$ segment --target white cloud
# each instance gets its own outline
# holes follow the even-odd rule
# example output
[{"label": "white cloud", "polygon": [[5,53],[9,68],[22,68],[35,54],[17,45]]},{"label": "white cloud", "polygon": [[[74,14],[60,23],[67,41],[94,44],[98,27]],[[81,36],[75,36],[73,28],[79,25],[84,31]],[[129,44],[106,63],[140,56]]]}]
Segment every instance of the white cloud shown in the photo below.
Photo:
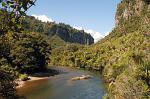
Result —
[{"label": "white cloud", "polygon": [[78,30],[85,30],[81,27],[74,26],[72,27]]},{"label": "white cloud", "polygon": [[91,36],[94,38],[94,42],[96,42],[103,38],[104,36],[100,34],[100,33],[90,29],[83,29],[82,27],[78,27],[74,26],[74,28],[79,30],[83,30],[88,33],[92,35]]},{"label": "white cloud", "polygon": [[33,13],[32,17],[33,16],[37,19],[42,21],[43,22],[55,22],[50,18],[49,18],[45,15],[34,15]]},{"label": "white cloud", "polygon": [[110,32],[105,32],[105,36],[109,35]]},{"label": "white cloud", "polygon": [[[91,29],[84,29],[81,27],[74,26],[72,27],[78,30],[83,30],[88,33],[92,35],[91,36],[94,38],[94,42],[96,42],[105,37],[102,35],[100,35],[102,34]],[[45,15],[37,15],[33,14],[32,16],[33,16],[37,19],[42,21],[43,22],[55,22],[50,18],[49,18]],[[107,32],[106,31],[105,36],[108,35],[109,32]]]},{"label": "white cloud", "polygon": [[100,33],[90,29],[85,29],[84,31],[92,35],[90,36],[93,36],[94,40],[94,42],[96,42],[103,38],[104,36],[100,34]]}]

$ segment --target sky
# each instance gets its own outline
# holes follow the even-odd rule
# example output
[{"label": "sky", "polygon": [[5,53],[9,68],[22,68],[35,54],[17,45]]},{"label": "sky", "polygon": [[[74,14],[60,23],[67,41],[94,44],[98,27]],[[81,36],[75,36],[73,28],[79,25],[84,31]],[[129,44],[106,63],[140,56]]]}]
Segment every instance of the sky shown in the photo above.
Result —
[{"label": "sky", "polygon": [[81,30],[85,30],[85,32],[90,33],[94,38],[96,43],[100,38],[101,38],[109,34],[115,25],[115,16],[117,5],[120,1],[121,0],[37,0],[36,5],[36,6],[31,7],[27,13],[29,15],[35,16],[37,18],[43,21],[50,21],[50,22],[54,21],[57,23],[61,22],[64,23],[68,24],[77,29]]}]

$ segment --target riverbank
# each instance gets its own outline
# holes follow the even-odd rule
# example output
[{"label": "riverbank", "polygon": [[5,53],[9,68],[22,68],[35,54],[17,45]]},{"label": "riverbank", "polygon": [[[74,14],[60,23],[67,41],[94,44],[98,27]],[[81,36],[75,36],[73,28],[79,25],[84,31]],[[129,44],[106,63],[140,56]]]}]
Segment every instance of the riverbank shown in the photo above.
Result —
[{"label": "riverbank", "polygon": [[57,75],[58,75],[60,71],[53,69],[46,69],[46,70],[39,72],[33,74],[28,76],[27,80],[28,79],[29,80],[24,81],[20,79],[20,78],[15,81],[17,85],[16,88],[17,89],[21,88],[22,87],[23,87],[26,82],[31,82],[41,80],[47,79],[52,76]]},{"label": "riverbank", "polygon": [[23,80],[19,79],[15,82],[17,83],[16,89],[18,89],[22,87],[23,87],[26,82],[30,82],[40,80],[48,79],[50,77],[37,77],[29,76],[28,78],[30,79],[26,81],[21,81]]}]

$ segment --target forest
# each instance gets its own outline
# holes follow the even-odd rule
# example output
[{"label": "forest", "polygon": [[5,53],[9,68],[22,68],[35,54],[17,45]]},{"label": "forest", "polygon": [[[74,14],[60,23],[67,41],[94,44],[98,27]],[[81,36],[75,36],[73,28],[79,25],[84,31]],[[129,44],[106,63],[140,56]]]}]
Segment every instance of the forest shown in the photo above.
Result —
[{"label": "forest", "polygon": [[103,96],[104,99],[150,99],[150,33],[150,0],[123,0],[118,5],[115,18],[116,20],[116,25],[110,34],[95,44],[92,36],[83,30],[79,30],[75,29],[69,25],[63,23],[47,22],[42,22],[38,20],[31,16],[26,16],[26,11],[32,6],[33,6],[36,0],[0,0],[0,3],[2,7],[0,10],[0,98],[9,99],[17,99],[21,98],[16,93],[15,85],[16,87],[15,79],[20,77],[27,78],[27,76],[33,73],[46,70],[49,66],[66,66],[81,69],[89,70],[94,71],[98,71],[102,75],[107,86],[108,93]]}]

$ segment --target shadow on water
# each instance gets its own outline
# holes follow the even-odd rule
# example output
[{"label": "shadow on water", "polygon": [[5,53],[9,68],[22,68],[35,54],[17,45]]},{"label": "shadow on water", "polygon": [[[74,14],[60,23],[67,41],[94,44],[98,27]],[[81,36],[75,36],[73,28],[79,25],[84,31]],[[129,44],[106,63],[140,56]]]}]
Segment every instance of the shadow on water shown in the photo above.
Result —
[{"label": "shadow on water", "polygon": [[59,70],[49,68],[49,69],[44,70],[40,72],[36,72],[36,73],[30,75],[30,76],[37,77],[48,77],[57,75],[61,73],[61,71],[57,71]]}]

